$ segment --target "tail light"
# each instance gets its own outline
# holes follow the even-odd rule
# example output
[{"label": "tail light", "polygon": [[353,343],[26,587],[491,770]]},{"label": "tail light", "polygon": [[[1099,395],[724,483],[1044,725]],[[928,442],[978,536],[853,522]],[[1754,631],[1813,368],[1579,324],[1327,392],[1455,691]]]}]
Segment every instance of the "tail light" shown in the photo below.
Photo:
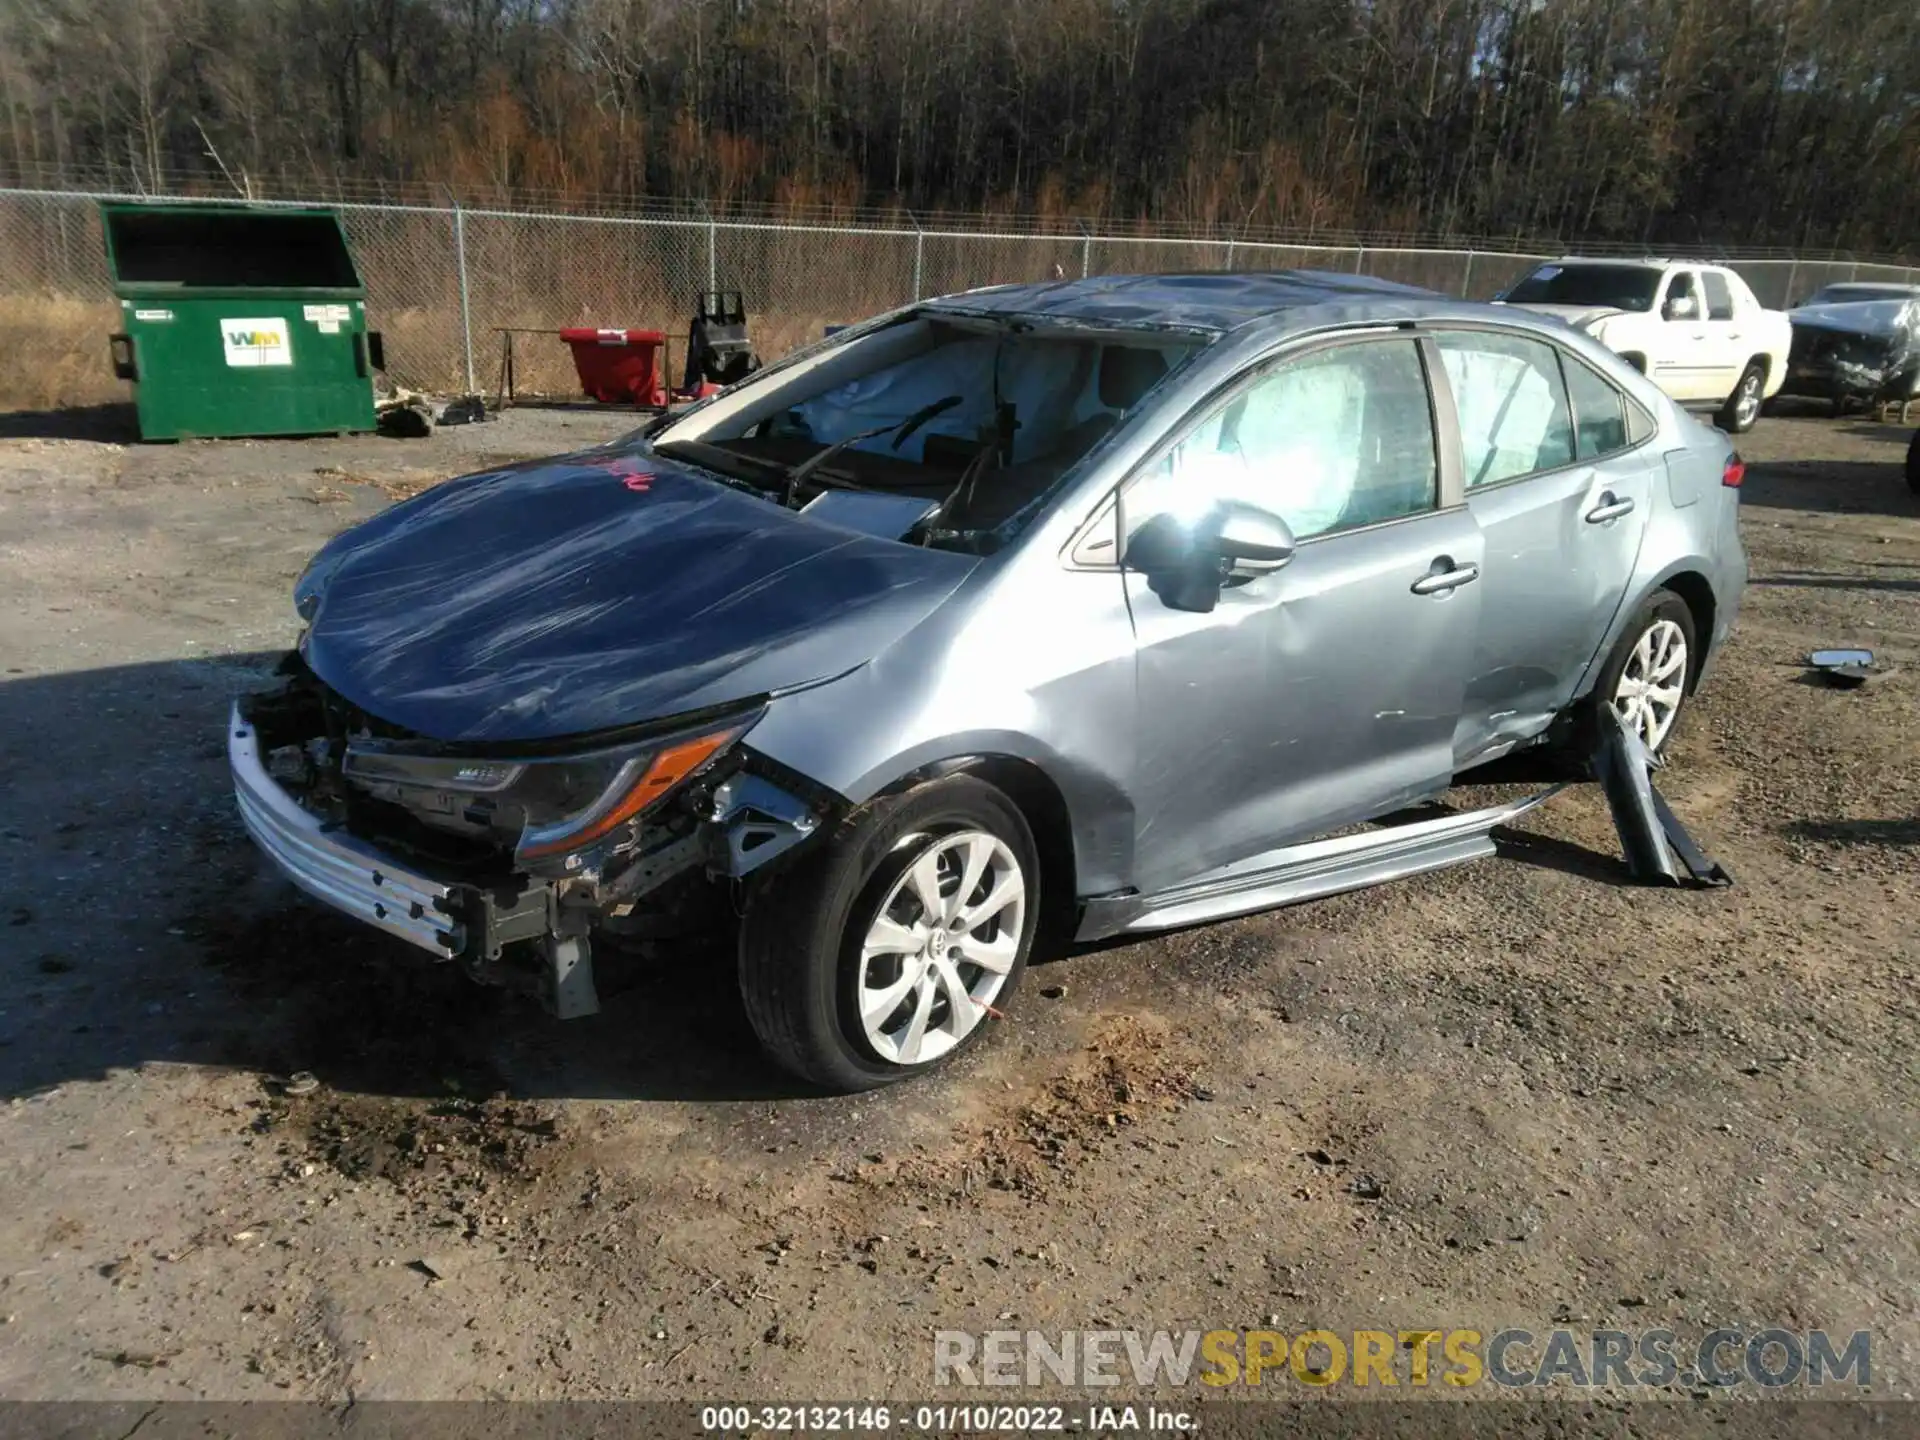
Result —
[{"label": "tail light", "polygon": [[1723,469],[1722,482],[1725,487],[1737,489],[1741,486],[1746,474],[1746,463],[1736,452],[1728,456]]}]

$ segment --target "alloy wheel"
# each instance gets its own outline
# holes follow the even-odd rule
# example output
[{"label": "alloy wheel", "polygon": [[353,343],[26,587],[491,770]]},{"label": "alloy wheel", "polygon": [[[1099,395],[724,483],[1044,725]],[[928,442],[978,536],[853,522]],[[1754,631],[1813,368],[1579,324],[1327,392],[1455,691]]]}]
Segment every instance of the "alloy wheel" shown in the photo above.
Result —
[{"label": "alloy wheel", "polygon": [[1762,403],[1762,378],[1759,371],[1749,370],[1741,382],[1734,409],[1736,425],[1743,431],[1751,427],[1758,417]]},{"label": "alloy wheel", "polygon": [[1637,640],[1621,673],[1611,703],[1627,727],[1636,731],[1649,753],[1657,751],[1670,732],[1682,702],[1687,675],[1688,655],[1686,635],[1673,619],[1656,619]]},{"label": "alloy wheel", "polygon": [[916,851],[879,906],[867,930],[860,953],[855,1000],[865,1040],[882,1059],[907,1067],[932,1063],[958,1045],[985,1017],[1018,958],[1027,902],[1027,882],[1010,847],[997,836],[977,829],[936,836],[910,835],[902,846]]}]

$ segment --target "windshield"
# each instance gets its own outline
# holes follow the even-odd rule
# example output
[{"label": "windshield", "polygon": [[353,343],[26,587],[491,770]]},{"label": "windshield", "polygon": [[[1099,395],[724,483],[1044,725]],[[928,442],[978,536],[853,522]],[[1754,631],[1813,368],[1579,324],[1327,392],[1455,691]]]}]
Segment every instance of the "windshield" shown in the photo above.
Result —
[{"label": "windshield", "polygon": [[[1170,373],[1207,342],[1199,337],[1166,331],[1097,331],[1023,319],[995,320],[925,312],[840,343],[819,348],[794,365],[748,382],[653,435],[656,452],[718,471],[802,509],[834,492],[869,492],[863,501],[841,494],[822,505],[823,518],[929,535],[996,527],[1011,519],[1096,447]],[[918,502],[914,507],[880,503],[872,493]]]},{"label": "windshield", "polygon": [[1598,306],[1642,312],[1651,310],[1662,272],[1644,265],[1583,263],[1572,265],[1542,265],[1511,289],[1505,297],[1510,303],[1576,306]]},{"label": "windshield", "polygon": [[1849,283],[1826,287],[1809,296],[1804,305],[1823,305],[1920,299],[1920,289],[1902,286],[1875,286]]}]

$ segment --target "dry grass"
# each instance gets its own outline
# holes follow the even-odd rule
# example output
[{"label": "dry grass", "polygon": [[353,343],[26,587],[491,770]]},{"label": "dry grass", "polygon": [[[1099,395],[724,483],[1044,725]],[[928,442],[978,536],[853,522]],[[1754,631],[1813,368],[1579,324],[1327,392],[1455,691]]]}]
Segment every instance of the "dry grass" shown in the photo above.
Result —
[{"label": "dry grass", "polygon": [[348,498],[348,493],[338,488],[341,484],[370,487],[377,490],[389,500],[398,501],[411,498],[447,478],[444,474],[415,467],[397,468],[377,474],[365,474],[336,467],[321,467],[313,471],[320,483],[305,498],[317,504],[338,503]]},{"label": "dry grass", "polygon": [[119,327],[117,305],[66,296],[0,296],[0,409],[41,410],[106,403],[127,399],[128,387],[112,375],[107,336]]}]

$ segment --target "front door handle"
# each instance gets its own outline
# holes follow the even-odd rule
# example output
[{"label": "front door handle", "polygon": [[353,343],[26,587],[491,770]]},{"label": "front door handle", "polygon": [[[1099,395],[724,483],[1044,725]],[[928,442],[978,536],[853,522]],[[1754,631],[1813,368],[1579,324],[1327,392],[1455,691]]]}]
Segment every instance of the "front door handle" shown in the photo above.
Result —
[{"label": "front door handle", "polygon": [[1616,498],[1611,491],[1602,493],[1596,506],[1584,514],[1585,521],[1592,524],[1600,524],[1619,518],[1632,512],[1636,504],[1631,497]]},{"label": "front door handle", "polygon": [[1411,585],[1412,593],[1423,596],[1444,593],[1478,579],[1479,569],[1477,565],[1469,564],[1448,569],[1432,571]]}]

